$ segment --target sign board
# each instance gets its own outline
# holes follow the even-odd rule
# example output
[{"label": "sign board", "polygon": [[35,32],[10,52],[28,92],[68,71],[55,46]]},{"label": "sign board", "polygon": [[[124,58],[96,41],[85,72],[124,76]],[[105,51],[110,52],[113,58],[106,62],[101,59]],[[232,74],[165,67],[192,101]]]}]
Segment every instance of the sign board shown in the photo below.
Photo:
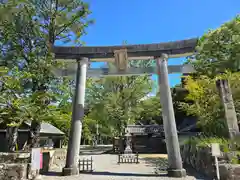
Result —
[{"label": "sign board", "polygon": [[40,169],[44,168],[43,167],[43,155],[41,151],[40,153]]},{"label": "sign board", "polygon": [[220,147],[218,143],[213,143],[212,142],[211,147],[212,156],[216,156],[217,157],[221,156],[221,154]]},{"label": "sign board", "polygon": [[31,161],[32,170],[37,170],[41,169],[42,163],[42,157],[41,148],[32,148]]},{"label": "sign board", "polygon": [[222,155],[221,154],[220,147],[218,143],[212,143],[211,146],[212,156],[214,156],[215,162],[216,172],[217,180],[221,179],[220,178],[219,165],[218,161],[218,157]]}]

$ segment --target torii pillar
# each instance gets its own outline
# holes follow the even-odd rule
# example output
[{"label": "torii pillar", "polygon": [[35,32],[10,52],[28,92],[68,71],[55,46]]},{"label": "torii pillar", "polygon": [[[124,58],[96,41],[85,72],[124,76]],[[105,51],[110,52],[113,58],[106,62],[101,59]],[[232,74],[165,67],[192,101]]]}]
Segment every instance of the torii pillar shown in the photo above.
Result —
[{"label": "torii pillar", "polygon": [[88,58],[82,58],[77,60],[77,65],[76,82],[74,95],[73,100],[73,105],[72,116],[71,127],[69,136],[68,147],[67,151],[66,164],[62,171],[63,176],[75,175],[79,174],[78,162],[79,158],[80,148],[82,129],[82,123],[84,115],[84,105],[85,97],[86,77],[88,65]]},{"label": "torii pillar", "polygon": [[183,169],[182,160],[181,156],[176,125],[174,111],[173,107],[171,91],[168,78],[168,55],[164,54],[163,54],[159,57],[155,57],[156,61],[158,76],[158,81],[160,92],[160,100],[162,108],[163,123],[166,142],[168,157],[168,176],[173,177],[185,177],[186,175],[186,171],[187,170]]}]

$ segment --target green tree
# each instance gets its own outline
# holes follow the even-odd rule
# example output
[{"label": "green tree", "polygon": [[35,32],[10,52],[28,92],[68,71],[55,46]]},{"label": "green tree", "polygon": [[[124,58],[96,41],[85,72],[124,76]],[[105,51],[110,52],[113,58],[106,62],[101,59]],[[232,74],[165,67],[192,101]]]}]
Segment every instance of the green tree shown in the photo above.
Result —
[{"label": "green tree", "polygon": [[192,104],[191,103],[193,102],[189,100],[186,100],[186,96],[188,93],[188,91],[181,85],[177,85],[172,88],[172,98],[174,110],[176,123],[177,127],[183,123],[186,119],[187,118],[189,118],[189,116],[186,111],[182,108],[181,104],[184,103]]},{"label": "green tree", "polygon": [[[186,111],[188,115],[192,115],[198,117],[198,125],[203,131],[206,135],[210,135],[227,136],[227,132],[226,123],[225,119],[223,106],[220,99],[218,91],[216,87],[216,80],[210,78],[206,76],[200,76],[199,78],[195,79],[189,76],[186,80],[186,85],[185,87],[188,92],[186,96],[186,101],[192,103],[186,103],[182,102],[182,108]],[[240,98],[239,94],[240,90],[239,91],[240,81],[240,73],[229,73],[226,75],[224,75],[224,78],[228,77],[232,91],[235,106],[239,120],[239,114],[240,108],[239,104]],[[217,78],[222,78],[218,76]]]},{"label": "green tree", "polygon": [[[21,65],[21,71],[31,73],[31,78],[23,84],[27,92],[31,94],[33,103],[37,107],[32,109],[34,113],[30,114],[39,113],[39,107],[41,110],[42,114],[47,114],[49,111],[48,107],[57,100],[56,93],[63,94],[62,90],[56,89],[56,83],[64,83],[60,77],[57,81],[51,71],[52,67],[58,66],[51,53],[51,49],[56,41],[68,42],[72,40],[72,37],[76,37],[75,42],[79,42],[79,37],[86,33],[85,28],[92,22],[87,19],[87,16],[91,13],[88,8],[88,4],[80,0],[72,1],[53,0],[49,1],[45,0],[41,1],[34,1],[36,0],[26,1],[22,0],[18,1],[9,0],[0,4],[0,30],[1,42],[0,44],[3,51],[1,55],[6,65],[17,66]],[[31,117],[32,122],[29,139],[29,143],[32,148],[38,146],[38,139],[40,131],[40,123],[42,118],[37,115]],[[68,82],[71,86],[71,81]]]},{"label": "green tree", "polygon": [[210,77],[214,77],[220,73],[224,72],[227,70],[233,72],[240,71],[240,17],[239,15],[231,21],[224,24],[220,27],[214,30],[209,31],[200,38],[198,44],[197,49],[197,54],[193,56],[189,59],[189,63],[193,65],[196,70],[198,74],[206,75]]},{"label": "green tree", "polygon": [[217,95],[217,90],[215,85],[214,80],[211,79],[205,76],[198,79],[194,80],[189,76],[186,80],[186,84],[185,87],[188,92],[187,96],[186,96],[185,100],[193,103],[184,103],[184,102],[181,104],[184,109],[187,113],[187,115],[198,117],[198,126],[207,134],[214,135],[218,134],[219,135],[223,135],[223,130],[225,129],[224,116],[221,106],[220,102],[220,98],[218,94]]},{"label": "green tree", "polygon": [[[54,94],[55,100],[57,104],[49,106],[50,110],[50,111],[48,115],[45,119],[45,121],[49,122],[60,130],[65,133],[65,137],[63,143],[65,146],[69,137],[69,136],[71,124],[72,110],[72,99],[74,87],[73,88],[74,82],[71,80],[69,84],[69,78],[62,78],[63,82],[61,83],[54,83],[55,87],[58,91],[53,91],[55,92]],[[83,126],[83,132],[82,137],[83,139],[86,143],[91,142],[92,138],[93,128],[93,123],[95,126],[96,122],[95,121],[87,117],[88,111],[88,104],[90,103],[86,103],[87,105],[85,109],[85,112],[86,116],[84,117]],[[91,87],[92,79],[88,79],[87,82],[86,86],[86,90],[91,89]]]},{"label": "green tree", "polygon": [[[236,87],[239,85],[239,80],[237,80],[239,74],[233,72],[238,72],[240,69],[240,35],[240,16],[238,15],[232,20],[224,24],[220,27],[214,30],[211,30],[205,34],[200,38],[196,49],[197,53],[191,57],[189,59],[188,63],[193,64],[197,74],[191,75],[193,77],[187,79],[186,88],[188,90],[188,94],[185,100],[184,109],[187,113],[198,117],[200,126],[206,134],[224,136],[226,133],[226,126],[222,104],[218,93],[216,89],[215,81],[219,78],[225,78],[229,80],[231,85],[237,115],[239,111],[239,98],[237,94],[238,91]],[[224,76],[220,74],[225,73]]]},{"label": "green tree", "polygon": [[16,68],[12,69],[10,74],[9,69],[5,68],[5,70],[0,72],[2,72],[0,78],[0,123],[2,127],[6,128],[6,140],[8,147],[7,147],[10,152],[14,151],[16,148],[18,132],[18,128],[19,126],[27,115],[26,110],[30,107],[29,104],[29,98],[23,93],[24,91],[22,85],[21,87],[22,81],[23,81],[29,78],[29,74],[25,72],[26,73],[22,73]]},{"label": "green tree", "polygon": [[103,127],[109,126],[109,133],[112,135],[120,135],[124,133],[124,129],[128,123],[134,123],[139,116],[139,112],[141,109],[140,105],[141,103],[141,99],[147,96],[152,90],[153,83],[149,75],[143,76],[130,76],[108,77],[98,79],[92,82],[91,90],[88,90],[87,96],[90,102],[94,102],[90,106],[91,110],[88,116],[97,121]]},{"label": "green tree", "polygon": [[161,107],[159,93],[158,95],[146,98],[147,99],[142,100],[140,104],[139,117],[136,122],[139,123],[146,125],[151,124],[160,124],[161,126],[162,122]]}]

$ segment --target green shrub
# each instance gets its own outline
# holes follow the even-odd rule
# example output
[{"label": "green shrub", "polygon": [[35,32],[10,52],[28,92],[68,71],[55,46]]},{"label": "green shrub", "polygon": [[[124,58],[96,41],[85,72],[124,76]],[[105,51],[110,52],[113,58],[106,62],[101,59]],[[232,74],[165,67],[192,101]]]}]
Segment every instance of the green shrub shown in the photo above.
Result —
[{"label": "green shrub", "polygon": [[238,158],[239,157],[233,157],[231,160],[231,164],[240,164],[240,162]]},{"label": "green shrub", "polygon": [[188,144],[193,146],[197,148],[210,147],[211,143],[218,143],[220,146],[221,151],[225,153],[234,153],[234,156],[230,157],[232,158],[228,161],[232,164],[240,164],[240,161],[239,156],[240,158],[239,144],[237,140],[230,140],[222,138],[216,137],[208,137],[202,136],[200,137],[193,137],[186,140],[184,144]]},{"label": "green shrub", "polygon": [[230,151],[229,146],[230,148],[230,141],[226,139],[217,137],[207,137],[201,136],[199,137],[195,137],[191,138],[185,142],[185,144],[189,144],[195,146],[196,148],[207,147],[211,147],[209,146],[213,143],[218,143],[220,146],[222,152],[228,152]]}]

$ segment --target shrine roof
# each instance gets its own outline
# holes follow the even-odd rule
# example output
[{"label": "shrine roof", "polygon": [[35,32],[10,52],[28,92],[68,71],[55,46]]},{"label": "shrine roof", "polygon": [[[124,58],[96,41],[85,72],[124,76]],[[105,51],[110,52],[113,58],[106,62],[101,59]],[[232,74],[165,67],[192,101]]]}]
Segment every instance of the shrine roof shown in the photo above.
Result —
[{"label": "shrine roof", "polygon": [[163,125],[128,125],[126,128],[127,131],[132,134],[152,134],[150,133],[157,134],[163,132],[164,132]]},{"label": "shrine roof", "polygon": [[[46,122],[42,122],[41,125],[40,133],[51,134],[62,135],[66,134],[51,124]],[[31,126],[31,122],[25,121],[27,122],[23,122],[30,127]]]}]

